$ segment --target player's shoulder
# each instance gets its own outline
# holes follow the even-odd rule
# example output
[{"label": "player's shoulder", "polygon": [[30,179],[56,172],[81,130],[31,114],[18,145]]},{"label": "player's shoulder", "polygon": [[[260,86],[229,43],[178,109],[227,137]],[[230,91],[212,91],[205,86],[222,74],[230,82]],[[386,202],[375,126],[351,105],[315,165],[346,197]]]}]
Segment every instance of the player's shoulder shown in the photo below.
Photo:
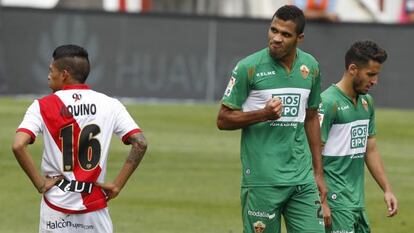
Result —
[{"label": "player's shoulder", "polygon": [[362,97],[368,101],[373,102],[374,100],[372,96],[373,95],[371,95],[367,93],[367,94],[362,95]]},{"label": "player's shoulder", "polygon": [[363,94],[365,95],[360,95],[360,97],[362,100],[363,101],[367,102],[369,106],[373,107],[374,103],[374,101],[373,97],[369,94]]},{"label": "player's shoulder", "polygon": [[93,90],[89,90],[90,94],[94,96],[94,98],[99,100],[101,102],[105,104],[117,105],[121,105],[121,102],[115,97],[110,96],[104,93]]},{"label": "player's shoulder", "polygon": [[312,55],[311,54],[304,51],[298,48],[297,49],[297,53],[298,57],[302,62],[309,63],[311,65],[319,65],[319,64],[316,58]]},{"label": "player's shoulder", "polygon": [[59,102],[59,97],[56,93],[58,92],[55,92],[50,94],[39,98],[35,100],[34,101],[32,105],[39,105],[39,107],[42,106],[50,106],[50,104],[54,103]]},{"label": "player's shoulder", "polygon": [[261,50],[260,50],[253,53],[245,57],[238,62],[238,65],[245,66],[243,67],[249,68],[255,66],[256,66],[261,63],[267,62],[268,53],[268,49],[266,48]]},{"label": "player's shoulder", "polygon": [[51,94],[41,97],[37,99],[34,100],[37,102],[39,102],[51,100],[51,99],[56,98],[56,91],[55,93],[51,93]]},{"label": "player's shoulder", "polygon": [[269,58],[268,49],[266,48],[261,50],[260,50],[253,53],[247,56],[240,60],[239,60],[237,64],[233,70],[233,75],[238,75],[241,73],[245,74],[251,78],[255,71],[257,67],[262,66],[260,65],[269,63]]},{"label": "player's shoulder", "polygon": [[88,90],[88,91],[90,94],[100,98],[107,99],[111,100],[114,99],[114,98],[104,93],[93,90]]},{"label": "player's shoulder", "polygon": [[323,104],[326,105],[330,105],[332,106],[336,104],[338,95],[339,94],[338,91],[337,87],[334,85],[330,85],[326,90],[321,93],[321,99]]},{"label": "player's shoulder", "polygon": [[331,85],[326,89],[322,92],[322,96],[323,95],[327,96],[336,94],[338,91],[336,86],[334,85],[336,84],[333,84]]},{"label": "player's shoulder", "polygon": [[301,71],[307,68],[312,75],[313,73],[313,77],[317,77],[320,76],[320,67],[318,62],[315,57],[314,57],[309,53],[305,52],[302,50],[298,48],[297,49],[297,58],[300,64],[301,64],[300,67]]}]

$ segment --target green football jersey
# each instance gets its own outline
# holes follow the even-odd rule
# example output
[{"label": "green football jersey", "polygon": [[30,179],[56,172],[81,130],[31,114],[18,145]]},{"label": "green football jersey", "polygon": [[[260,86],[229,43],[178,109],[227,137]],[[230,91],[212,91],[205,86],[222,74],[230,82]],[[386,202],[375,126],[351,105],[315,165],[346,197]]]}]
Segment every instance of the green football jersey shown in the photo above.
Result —
[{"label": "green football jersey", "polygon": [[322,141],[325,145],[322,153],[323,157],[324,177],[328,187],[328,203],[332,209],[364,208],[364,159],[366,152],[368,136],[375,135],[376,131],[375,126],[375,114],[372,97],[369,95],[358,95],[356,107],[351,98],[341,91],[336,85],[332,85],[322,93],[322,103],[319,110],[321,123],[321,137]]},{"label": "green football jersey", "polygon": [[320,102],[320,79],[319,64],[311,55],[297,49],[295,60],[289,73],[280,63],[270,57],[268,49],[263,49],[239,61],[233,71],[228,85],[222,100],[222,104],[232,109],[239,110],[245,112],[263,109],[267,101],[276,96],[282,100],[283,110],[281,119],[252,124],[242,129],[241,140],[242,187],[255,186],[294,185],[309,183],[313,181],[310,150],[304,128],[306,109],[317,109]]}]

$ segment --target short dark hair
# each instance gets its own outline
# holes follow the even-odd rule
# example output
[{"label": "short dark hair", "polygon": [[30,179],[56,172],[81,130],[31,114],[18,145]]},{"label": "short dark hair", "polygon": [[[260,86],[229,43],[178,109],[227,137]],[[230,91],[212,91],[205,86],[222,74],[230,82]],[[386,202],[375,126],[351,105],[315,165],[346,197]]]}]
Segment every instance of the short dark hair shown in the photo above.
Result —
[{"label": "short dark hair", "polygon": [[374,42],[369,40],[364,40],[366,41],[357,41],[350,47],[346,53],[345,58],[345,67],[347,70],[350,64],[355,64],[358,66],[362,67],[368,64],[370,60],[372,60],[380,63],[381,64],[386,61],[387,57],[387,54],[385,50],[380,47]]},{"label": "short dark hair", "polygon": [[294,5],[284,5],[277,10],[273,16],[272,19],[276,18],[280,19],[284,21],[289,21],[289,20],[294,22],[296,26],[296,32],[298,35],[303,33],[304,32],[305,24],[305,17],[303,12],[301,9]]},{"label": "short dark hair", "polygon": [[69,45],[62,45],[58,47],[54,50],[53,55],[54,63],[56,67],[59,71],[66,69],[71,75],[74,79],[81,83],[85,82],[89,74],[90,70],[90,65],[88,56],[88,52],[83,48],[77,45],[67,44]]}]

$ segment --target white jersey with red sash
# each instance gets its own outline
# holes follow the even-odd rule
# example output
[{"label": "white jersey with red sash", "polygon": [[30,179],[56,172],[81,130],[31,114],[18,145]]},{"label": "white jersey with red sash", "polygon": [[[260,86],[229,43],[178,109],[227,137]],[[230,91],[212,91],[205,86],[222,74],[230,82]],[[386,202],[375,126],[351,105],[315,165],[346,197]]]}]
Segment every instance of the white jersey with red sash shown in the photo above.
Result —
[{"label": "white jersey with red sash", "polygon": [[44,146],[41,168],[43,174],[51,177],[63,175],[64,179],[44,194],[45,202],[53,209],[66,213],[84,213],[106,208],[106,198],[104,193],[100,188],[93,185],[94,182],[104,182],[106,171],[106,165],[112,134],[116,134],[126,143],[129,136],[140,131],[140,129],[122,104],[117,100],[95,91],[89,89],[87,85],[77,85],[65,86],[63,89],[43,98],[34,101],[27,111],[24,118],[17,131],[28,133],[32,138],[32,143],[39,133],[43,134]]}]

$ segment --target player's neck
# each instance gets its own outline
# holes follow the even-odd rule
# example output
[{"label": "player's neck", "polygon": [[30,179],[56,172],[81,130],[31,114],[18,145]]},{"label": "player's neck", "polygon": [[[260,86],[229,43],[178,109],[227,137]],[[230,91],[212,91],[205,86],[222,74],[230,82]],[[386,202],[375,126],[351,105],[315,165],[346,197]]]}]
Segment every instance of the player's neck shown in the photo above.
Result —
[{"label": "player's neck", "polygon": [[78,85],[82,84],[84,84],[79,82],[79,81],[73,79],[69,79],[64,82],[64,86]]},{"label": "player's neck", "polygon": [[296,48],[293,52],[284,57],[279,59],[280,65],[281,63],[289,74],[292,69],[293,65],[293,64],[296,57]]},{"label": "player's neck", "polygon": [[352,99],[354,103],[357,101],[358,94],[355,91],[352,85],[352,78],[348,77],[345,73],[342,78],[336,85],[338,88],[350,98]]}]

